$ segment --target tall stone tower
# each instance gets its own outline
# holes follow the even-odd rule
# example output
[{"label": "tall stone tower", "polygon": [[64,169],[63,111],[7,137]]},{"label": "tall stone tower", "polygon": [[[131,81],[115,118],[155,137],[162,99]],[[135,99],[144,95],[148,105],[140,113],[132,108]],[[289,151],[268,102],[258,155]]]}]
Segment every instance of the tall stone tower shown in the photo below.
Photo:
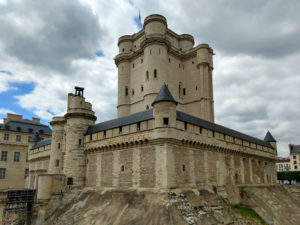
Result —
[{"label": "tall stone tower", "polygon": [[85,101],[83,94],[83,88],[75,87],[75,94],[70,93],[68,96],[68,102],[67,113],[62,117],[54,117],[51,123],[53,128],[52,135],[51,149],[49,167],[49,174],[59,174],[63,173],[66,177],[67,181],[67,185],[81,186],[85,186],[86,165],[86,161],[84,151],[84,134],[86,133],[88,126],[92,125],[96,120],[96,116],[95,116],[90,103]]},{"label": "tall stone tower", "polygon": [[213,64],[213,51],[208,44],[201,44],[194,47],[194,40],[193,36],[186,34],[179,35],[168,28],[166,18],[160,15],[155,14],[145,18],[144,23],[144,28],[137,33],[120,37],[118,43],[119,49],[119,53],[115,58],[115,62],[118,68],[118,117],[124,116],[150,108],[152,103],[157,95],[162,84],[166,83],[178,104],[178,109],[209,121],[214,122],[214,108],[212,76]]}]

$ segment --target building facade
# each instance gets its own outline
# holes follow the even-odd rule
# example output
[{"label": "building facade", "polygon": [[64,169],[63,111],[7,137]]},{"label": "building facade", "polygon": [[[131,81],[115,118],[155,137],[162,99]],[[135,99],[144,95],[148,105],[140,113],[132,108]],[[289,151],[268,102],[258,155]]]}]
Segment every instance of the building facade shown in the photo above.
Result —
[{"label": "building facade", "polygon": [[296,171],[300,170],[300,145],[295,145],[291,144],[289,145],[290,155],[290,159],[291,169],[292,171]]},{"label": "building facade", "polygon": [[[219,187],[237,185],[276,184],[276,162],[277,150],[276,141],[268,131],[263,140],[239,132],[214,123],[212,80],[212,50],[206,43],[195,47],[192,35],[179,35],[167,28],[167,20],[161,15],[150,15],[145,20],[143,30],[136,34],[121,37],[118,44],[120,51],[115,60],[118,70],[118,118],[95,124],[96,119],[90,103],[86,102],[83,93],[83,88],[75,87],[75,94],[69,94],[66,114],[62,117],[54,117],[51,123],[53,130],[51,140],[47,141],[32,137],[33,145],[29,151],[30,169],[29,186],[37,188],[38,199],[49,199],[52,193],[61,191],[65,186],[115,188],[195,188],[208,185]],[[32,173],[41,169],[44,174]]]},{"label": "building facade", "polygon": [[47,138],[51,137],[51,129],[47,126],[40,123],[40,119],[36,118],[32,118],[32,120],[23,119],[21,115],[19,115],[8,113],[6,118],[4,118],[3,124],[0,124],[0,181],[0,189],[8,189],[25,188],[25,183],[26,177],[29,173],[28,148],[30,144],[30,138],[34,132],[39,132],[41,138]]},{"label": "building facade", "polygon": [[276,168],[277,172],[288,171],[292,170],[291,169],[290,158],[284,158],[278,157],[277,161],[276,162]]}]

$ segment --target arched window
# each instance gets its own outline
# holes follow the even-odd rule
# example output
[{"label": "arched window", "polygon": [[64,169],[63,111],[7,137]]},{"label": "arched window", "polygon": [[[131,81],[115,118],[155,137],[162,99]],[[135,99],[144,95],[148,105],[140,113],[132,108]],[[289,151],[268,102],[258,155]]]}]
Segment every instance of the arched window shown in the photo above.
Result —
[{"label": "arched window", "polygon": [[125,87],[125,96],[128,96],[128,87]]},{"label": "arched window", "polygon": [[157,69],[154,69],[154,78],[157,78]]},{"label": "arched window", "polygon": [[148,82],[149,78],[149,73],[150,72],[146,71],[146,79]]}]

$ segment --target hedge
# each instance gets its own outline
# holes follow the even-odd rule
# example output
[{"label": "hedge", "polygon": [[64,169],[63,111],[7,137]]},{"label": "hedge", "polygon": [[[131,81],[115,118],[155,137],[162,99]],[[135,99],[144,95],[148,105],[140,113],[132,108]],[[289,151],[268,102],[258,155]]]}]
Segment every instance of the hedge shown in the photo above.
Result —
[{"label": "hedge", "polygon": [[295,181],[300,182],[300,171],[284,171],[280,172],[277,172],[277,179],[280,180],[284,180],[293,181],[291,180]]}]

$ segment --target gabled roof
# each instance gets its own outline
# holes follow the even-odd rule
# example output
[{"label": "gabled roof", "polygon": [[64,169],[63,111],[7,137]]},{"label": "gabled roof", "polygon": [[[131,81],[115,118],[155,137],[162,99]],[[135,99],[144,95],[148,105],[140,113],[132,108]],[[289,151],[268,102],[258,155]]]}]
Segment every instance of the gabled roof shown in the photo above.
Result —
[{"label": "gabled roof", "polygon": [[31,150],[45,146],[52,144],[51,143],[51,138],[47,138],[49,139],[45,139],[38,142],[31,148]]},{"label": "gabled roof", "polygon": [[300,145],[290,145],[290,154],[300,154]]},{"label": "gabled roof", "polygon": [[93,125],[89,126],[88,131],[87,129],[86,135],[102,131],[119,127],[124,126],[131,124],[137,123],[138,122],[142,122],[148,120],[154,119],[153,113],[153,109],[148,109],[150,110],[147,110],[136,113],[126,116],[111,120],[100,123]]},{"label": "gabled roof", "polygon": [[265,136],[264,141],[271,142],[276,142],[276,141],[269,131],[268,131],[266,135]]},{"label": "gabled roof", "polygon": [[11,120],[4,124],[0,124],[0,130],[14,131],[18,132],[29,133],[33,133],[33,131],[38,130],[40,134],[51,135],[52,133],[50,127],[40,123],[25,119],[21,119],[19,120]]},{"label": "gabled roof", "polygon": [[152,106],[156,103],[164,101],[169,102],[174,102],[177,106],[177,102],[174,99],[169,90],[166,84],[163,84],[157,96],[152,104]]},{"label": "gabled roof", "polygon": [[268,142],[242,133],[220,125],[205,120],[191,115],[180,111],[177,111],[177,120],[178,120],[192,124],[200,127],[224,134],[250,142],[261,145],[266,147],[273,148]]},{"label": "gabled roof", "polygon": [[[222,126],[205,120],[180,111],[176,111],[176,116],[179,121],[185,122],[207,129],[221,133],[247,141],[253,143],[261,145],[266,147],[273,148],[269,142],[256,138]],[[153,113],[153,109],[149,109],[141,112],[136,113],[126,116],[89,126],[88,131],[87,129],[86,135],[87,135],[102,131],[115,128],[132,124],[149,120],[154,119]]]}]

